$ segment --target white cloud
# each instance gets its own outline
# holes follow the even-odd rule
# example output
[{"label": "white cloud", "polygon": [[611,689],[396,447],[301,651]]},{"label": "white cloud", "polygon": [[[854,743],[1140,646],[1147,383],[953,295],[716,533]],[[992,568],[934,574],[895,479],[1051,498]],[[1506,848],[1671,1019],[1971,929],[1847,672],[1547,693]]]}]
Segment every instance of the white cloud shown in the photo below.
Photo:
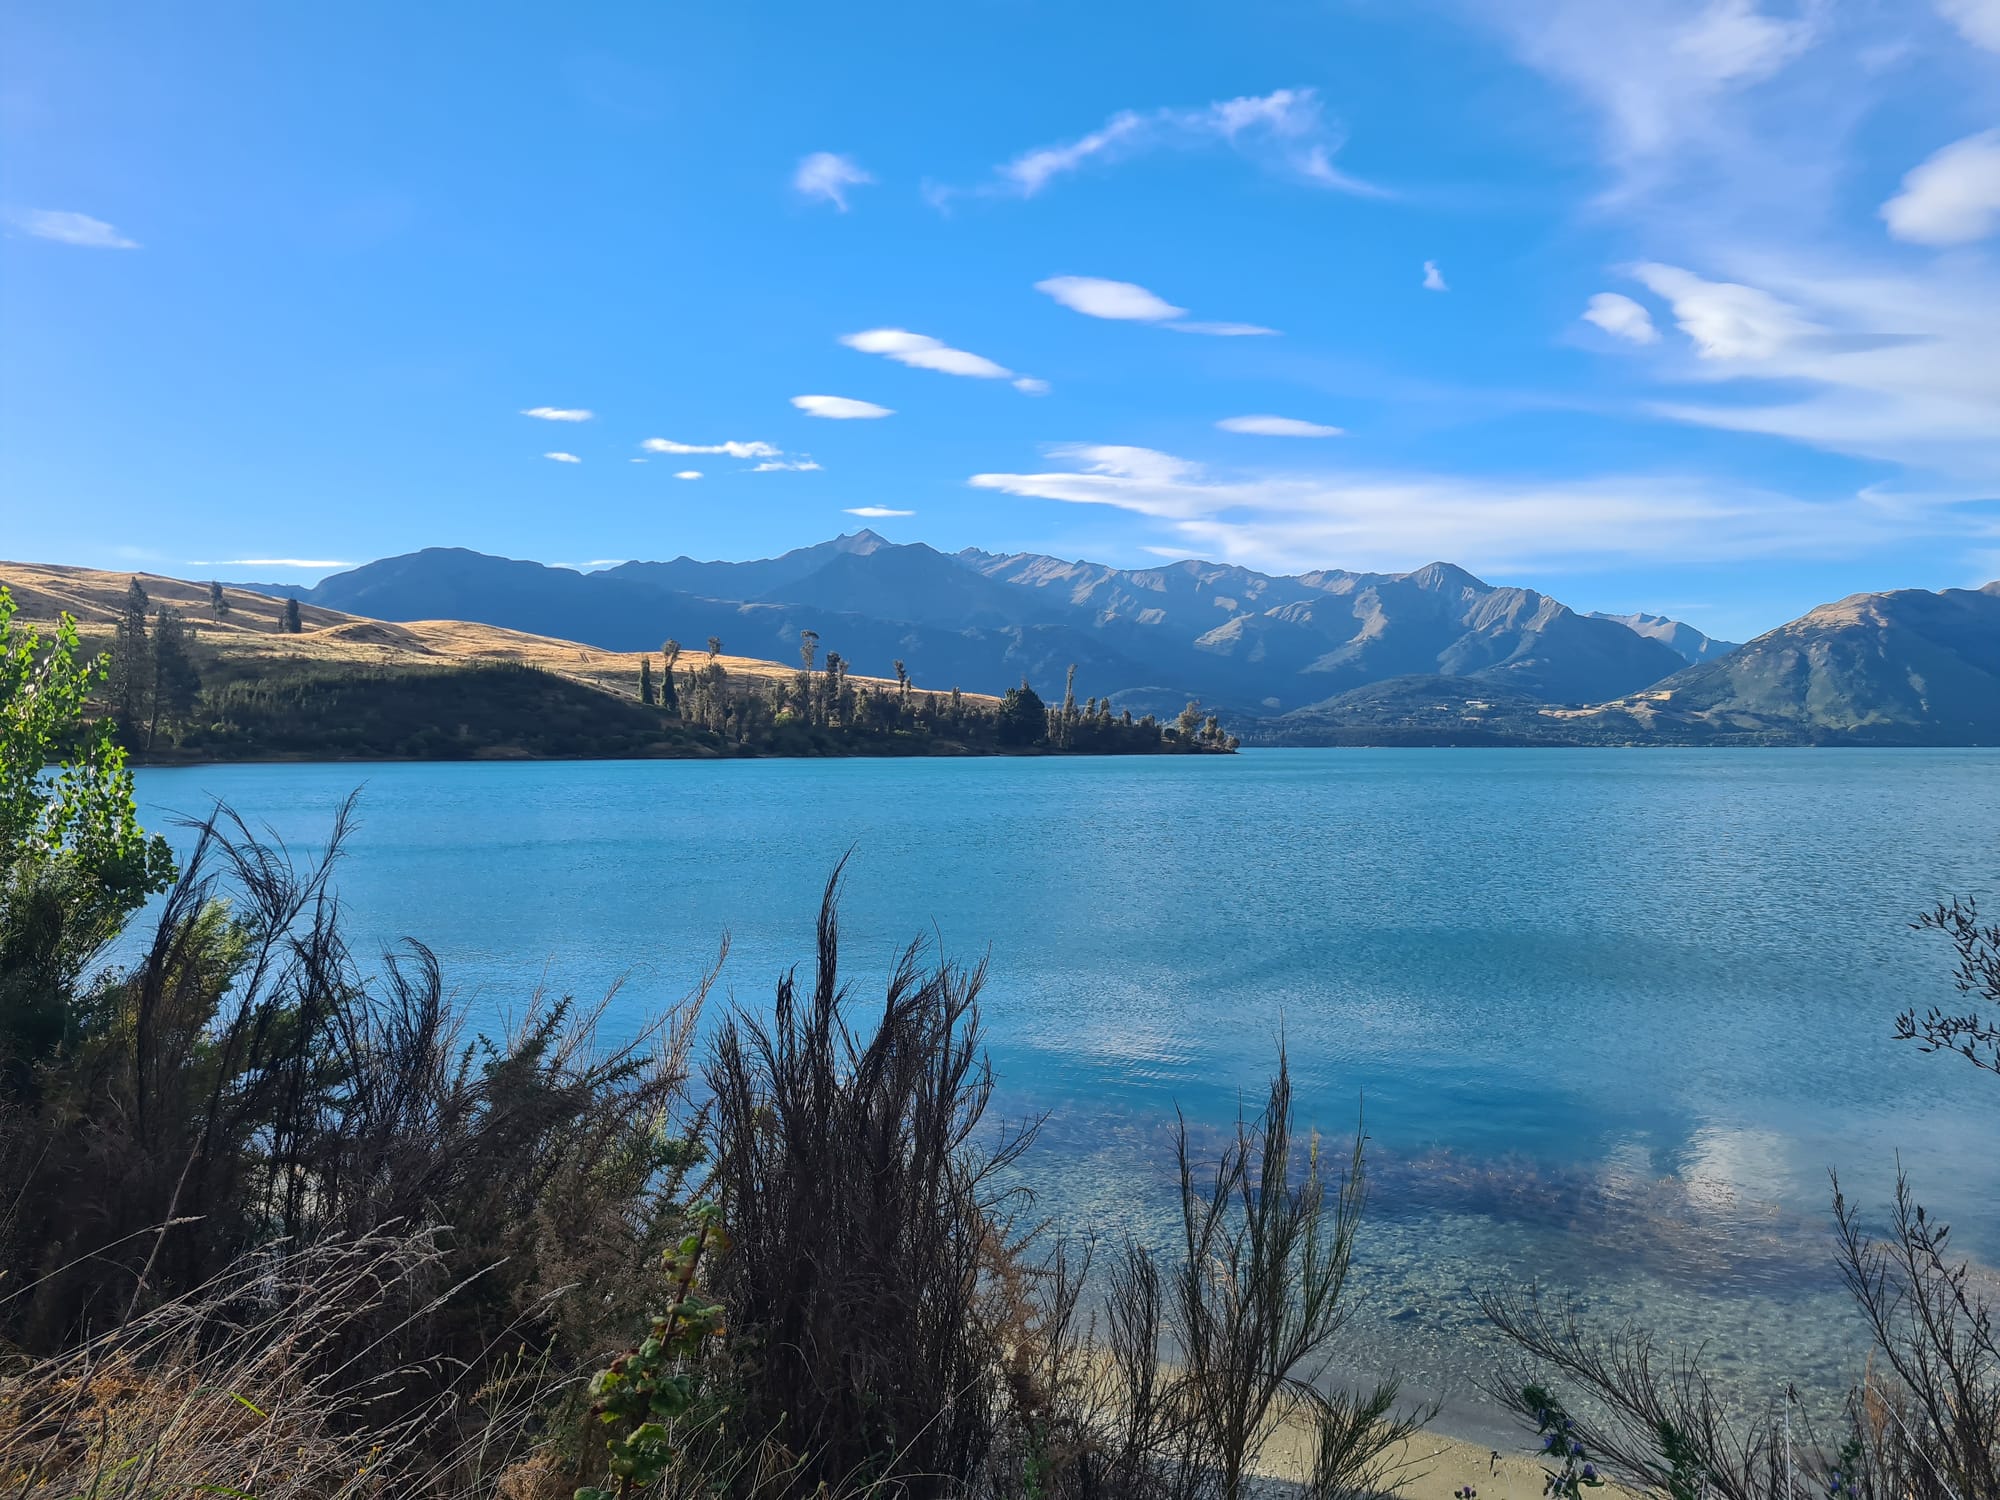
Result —
[{"label": "white cloud", "polygon": [[587,409],[558,408],[547,406],[540,406],[523,410],[520,414],[525,416],[542,420],[570,423],[576,423],[592,420],[594,413]]},{"label": "white cloud", "polygon": [[1222,430],[1238,434],[1303,438],[1319,438],[1343,435],[1343,428],[1298,419],[1272,415],[1248,415],[1221,419],[1215,425]]},{"label": "white cloud", "polygon": [[751,472],[774,472],[779,471],[802,472],[820,471],[823,466],[808,457],[801,457],[796,459],[778,459],[761,462],[753,466]]},{"label": "white cloud", "polygon": [[1736,283],[1709,281],[1682,268],[1646,262],[1634,268],[1634,273],[1648,288],[1670,302],[1678,326],[1693,341],[1701,359],[1766,361],[1790,344],[1817,330],[1796,309],[1761,289]]},{"label": "white cloud", "polygon": [[702,471],[690,469],[676,472],[673,477],[678,480],[700,480],[703,476]]},{"label": "white cloud", "polygon": [[760,441],[726,441],[715,444],[688,444],[662,438],[648,438],[639,445],[650,453],[684,455],[720,455],[736,458],[773,458],[781,456],[781,450],[768,442]]},{"label": "white cloud", "polygon": [[1168,322],[1164,326],[1180,332],[1219,337],[1268,336],[1279,336],[1278,330],[1260,325],[1240,322],[1183,321]]},{"label": "white cloud", "polygon": [[849,156],[831,152],[814,152],[802,158],[794,174],[793,186],[802,195],[831,202],[843,213],[848,209],[847,188],[874,183],[875,179]]},{"label": "white cloud", "polygon": [[50,210],[26,210],[10,216],[17,227],[32,236],[78,247],[127,250],[140,248],[139,243],[122,235],[109,223],[81,213]]},{"label": "white cloud", "polygon": [[1939,150],[1904,177],[1901,192],[1883,204],[1880,212],[1894,238],[1937,247],[1982,240],[2000,226],[2000,128],[1969,136]]},{"label": "white cloud", "polygon": [[317,560],[282,558],[246,558],[225,560],[190,560],[188,566],[203,567],[264,567],[298,569],[344,569],[358,566],[355,562],[340,560]]},{"label": "white cloud", "polygon": [[1425,260],[1423,264],[1423,274],[1422,285],[1424,289],[1440,292],[1449,291],[1449,286],[1434,260]]},{"label": "white cloud", "polygon": [[960,376],[985,379],[1012,379],[1014,372],[988,358],[948,346],[936,338],[901,329],[881,328],[841,336],[840,343],[861,352],[881,355],[907,366]]},{"label": "white cloud", "polygon": [[554,461],[567,464],[579,464],[582,460],[577,455],[562,451],[554,451],[543,454],[544,458]]},{"label": "white cloud", "polygon": [[873,419],[886,417],[893,414],[893,410],[864,400],[828,395],[802,395],[791,398],[791,403],[800,410],[811,416],[836,420]]},{"label": "white cloud", "polygon": [[1602,565],[1628,561],[1725,561],[1756,557],[1854,555],[1929,527],[1940,534],[1964,529],[1944,508],[1917,511],[1868,493],[1823,502],[1695,477],[1642,475],[1528,480],[1458,475],[1258,472],[1218,478],[1197,464],[1153,449],[1079,445],[1052,451],[1069,468],[1043,473],[982,473],[969,478],[974,488],[1074,504],[1108,506],[1164,522],[1180,548],[1289,572],[1315,566],[1408,568],[1445,554],[1474,568]]},{"label": "white cloud", "polygon": [[1073,311],[1105,320],[1146,322],[1186,333],[1224,337],[1253,336],[1276,336],[1277,330],[1251,323],[1192,321],[1183,319],[1187,310],[1166,301],[1141,285],[1096,277],[1065,275],[1047,278],[1035,284],[1036,288]]},{"label": "white cloud", "polygon": [[907,517],[915,514],[914,510],[896,509],[879,506],[864,506],[846,509],[845,513],[859,517],[874,519]]},{"label": "white cloud", "polygon": [[1104,319],[1154,322],[1181,317],[1187,310],[1169,303],[1138,284],[1094,277],[1065,275],[1047,278],[1035,284],[1035,288],[1070,309],[1088,316]]},{"label": "white cloud", "polygon": [[628,462],[634,464],[644,464],[649,461],[642,457],[628,458]]},{"label": "white cloud", "polygon": [[[1220,101],[1196,108],[1119,112],[1093,131],[1075,139],[1029,150],[996,168],[993,180],[974,191],[1027,198],[1037,195],[1057,179],[1093,165],[1107,165],[1155,150],[1225,146],[1269,170],[1331,189],[1380,197],[1383,191],[1334,167],[1332,158],[1342,144],[1339,132],[1326,122],[1319,94],[1313,88],[1296,88]],[[953,190],[940,188],[932,192],[933,202],[947,201]]]},{"label": "white cloud", "polygon": [[1012,383],[1015,389],[1025,394],[1038,396],[1048,394],[1051,389],[1050,383],[1045,379],[1024,376],[1015,378]]},{"label": "white cloud", "polygon": [[1635,300],[1622,294],[1606,292],[1592,295],[1581,318],[1615,337],[1635,343],[1649,344],[1656,342],[1659,336],[1647,309]]},{"label": "white cloud", "polygon": [[2000,0],[1937,0],[1937,11],[1954,25],[1967,40],[1990,51],[2000,52]]}]

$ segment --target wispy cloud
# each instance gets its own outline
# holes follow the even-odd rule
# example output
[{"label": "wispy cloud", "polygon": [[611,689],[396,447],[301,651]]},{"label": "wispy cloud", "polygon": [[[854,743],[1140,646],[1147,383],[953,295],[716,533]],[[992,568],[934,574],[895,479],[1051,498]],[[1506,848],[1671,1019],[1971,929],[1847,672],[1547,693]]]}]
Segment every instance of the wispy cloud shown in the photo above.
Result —
[{"label": "wispy cloud", "polygon": [[1726,389],[1716,400],[1670,399],[1652,403],[1654,413],[1704,425],[1783,437],[1827,450],[1895,462],[1984,487],[2000,486],[2000,363],[1991,354],[2000,344],[2000,278],[1981,263],[1933,264],[1917,275],[1899,268],[1795,265],[1789,257],[1737,256],[1738,281],[1718,281],[1678,267],[1649,262],[1633,269],[1640,281],[1667,300],[1688,345],[1662,350],[1670,373]]},{"label": "wispy cloud", "polygon": [[1342,435],[1343,431],[1340,427],[1317,423],[1305,420],[1272,415],[1248,415],[1221,419],[1215,424],[1219,429],[1236,434],[1301,438],[1321,438]]},{"label": "wispy cloud", "polygon": [[139,242],[126,237],[105,221],[78,212],[29,209],[8,216],[14,225],[31,236],[82,248],[129,250],[140,248]]},{"label": "wispy cloud", "polygon": [[1073,311],[1104,320],[1144,322],[1186,333],[1224,337],[1277,335],[1277,330],[1251,323],[1194,321],[1185,320],[1187,309],[1176,306],[1139,284],[1089,276],[1059,275],[1036,282],[1035,288]]},{"label": "wispy cloud", "polygon": [[323,569],[344,569],[359,566],[351,561],[318,559],[273,558],[244,558],[220,560],[190,560],[187,565],[193,567],[263,567],[306,570]]},{"label": "wispy cloud", "polygon": [[754,465],[751,472],[814,472],[822,470],[822,465],[806,456],[801,456],[796,458],[767,460]]},{"label": "wispy cloud", "polygon": [[843,214],[848,209],[847,190],[853,187],[871,184],[876,180],[851,157],[834,152],[814,152],[802,158],[794,173],[793,186],[801,195],[833,203]]},{"label": "wispy cloud", "polygon": [[909,517],[915,514],[914,510],[896,509],[879,506],[863,506],[846,509],[845,513],[863,518],[874,519]]},{"label": "wispy cloud", "polygon": [[1242,322],[1219,321],[1179,320],[1163,325],[1175,331],[1217,337],[1246,337],[1279,336],[1279,330],[1264,326]]},{"label": "wispy cloud", "polygon": [[543,458],[565,464],[578,464],[582,462],[579,456],[565,451],[553,451],[544,453]]},{"label": "wispy cloud", "polygon": [[1025,151],[997,167],[990,181],[970,189],[933,188],[932,200],[941,204],[962,190],[990,196],[1035,197],[1058,179],[1091,167],[1103,167],[1156,151],[1222,147],[1237,152],[1266,170],[1324,188],[1370,196],[1383,196],[1383,190],[1335,167],[1333,159],[1343,143],[1342,135],[1326,118],[1318,91],[1306,87],[1278,89],[1269,94],[1220,100],[1201,107],[1122,111],[1082,136]]},{"label": "wispy cloud", "polygon": [[521,410],[521,415],[541,420],[568,423],[578,423],[592,420],[594,413],[588,409],[540,406]]},{"label": "wispy cloud", "polygon": [[1439,292],[1449,292],[1449,287],[1435,260],[1425,260],[1423,264],[1422,285],[1424,289]]},{"label": "wispy cloud", "polygon": [[893,410],[865,400],[829,395],[802,395],[789,398],[795,407],[810,416],[835,420],[850,420],[883,418],[893,414]]},{"label": "wispy cloud", "polygon": [[1030,377],[1019,377],[1010,369],[986,357],[949,346],[937,338],[897,328],[879,328],[841,336],[840,343],[861,352],[883,356],[910,367],[970,378],[1011,380],[1024,393],[1041,394],[1048,390],[1047,383]]},{"label": "wispy cloud", "polygon": [[766,441],[727,441],[711,444],[691,444],[657,437],[644,440],[640,446],[648,452],[675,455],[720,455],[735,458],[774,458],[782,456],[780,449]]},{"label": "wispy cloud", "polygon": [[[2000,225],[2000,128],[1967,137],[1939,150],[1904,177],[1901,191],[1882,205],[1881,214],[1892,236],[1905,241],[1934,246],[1965,244],[1987,237]],[[1996,2],[1996,15],[2000,15],[2000,0]]]},{"label": "wispy cloud", "polygon": [[688,481],[701,479],[704,475],[698,470],[688,469],[675,472],[673,477],[678,480]]},{"label": "wispy cloud", "polygon": [[1937,8],[1940,14],[1953,24],[1967,40],[1989,51],[2000,52],[2000,0],[1937,0]]},{"label": "wispy cloud", "polygon": [[1622,294],[1607,292],[1593,295],[1581,315],[1583,319],[1615,337],[1634,343],[1649,344],[1657,342],[1659,335],[1648,310],[1635,300]]},{"label": "wispy cloud", "polygon": [[1796,18],[1766,15],[1755,0],[1624,0],[1612,7],[1595,0],[1477,0],[1473,8],[1510,36],[1522,60],[1577,91],[1599,111],[1607,124],[1610,155],[1628,168],[1686,141],[1727,129],[1718,114],[1725,100],[1773,77],[1812,45],[1818,34],[1820,5],[1809,1]]},{"label": "wispy cloud", "polygon": [[1718,562],[1764,557],[1854,555],[1927,529],[1942,534],[1965,527],[1947,508],[1919,509],[1869,493],[1818,502],[1747,486],[1686,476],[1621,475],[1536,481],[1462,475],[1255,471],[1222,476],[1174,455],[1144,448],[1088,445],[1054,449],[1051,456],[1068,467],[1040,473],[981,473],[970,477],[973,488],[1073,504],[1107,506],[1160,521],[1182,550],[1291,571],[1312,566],[1409,568],[1444,554],[1475,568],[1607,566],[1635,561]]}]

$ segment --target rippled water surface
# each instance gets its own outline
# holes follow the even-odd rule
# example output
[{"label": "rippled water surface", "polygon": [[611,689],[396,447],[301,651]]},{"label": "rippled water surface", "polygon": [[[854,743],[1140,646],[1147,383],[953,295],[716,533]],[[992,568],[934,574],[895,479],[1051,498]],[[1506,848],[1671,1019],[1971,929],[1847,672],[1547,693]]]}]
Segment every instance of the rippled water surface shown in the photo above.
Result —
[{"label": "rippled water surface", "polygon": [[140,772],[140,799],[154,824],[222,797],[300,846],[313,844],[342,796],[363,787],[361,824],[338,882],[362,946],[420,936],[485,1012],[518,1010],[537,983],[593,997],[622,978],[614,1015],[632,1016],[684,993],[729,933],[725,983],[740,1003],[759,1003],[782,967],[807,957],[818,887],[842,851],[854,850],[845,912],[849,962],[877,983],[901,943],[922,936],[961,958],[991,957],[986,1017],[1007,1113],[1049,1112],[1029,1175],[1057,1218],[1109,1234],[1160,1235],[1174,1106],[1200,1130],[1221,1127],[1266,1075],[1282,1031],[1310,1122],[1348,1133],[1364,1100],[1374,1178],[1357,1357],[1450,1392],[1490,1362],[1474,1294],[1529,1277],[1576,1291],[1598,1315],[1716,1341],[1726,1370],[1747,1393],[1844,1379],[1853,1345],[1826,1249],[1827,1172],[1879,1199],[1898,1152],[1974,1254],[2000,1262],[2000,1141],[1991,1078],[1889,1041],[1890,1018],[1903,1004],[1950,1000],[1945,952],[1908,919],[1943,894],[2000,895],[2000,751],[1264,751],[1231,758],[211,767]]}]

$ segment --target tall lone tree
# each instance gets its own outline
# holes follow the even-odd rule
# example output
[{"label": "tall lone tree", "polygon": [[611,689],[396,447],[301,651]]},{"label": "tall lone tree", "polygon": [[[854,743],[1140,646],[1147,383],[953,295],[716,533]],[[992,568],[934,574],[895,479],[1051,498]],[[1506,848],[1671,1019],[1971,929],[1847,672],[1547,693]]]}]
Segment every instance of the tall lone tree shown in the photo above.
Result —
[{"label": "tall lone tree", "polygon": [[710,660],[714,661],[721,653],[723,644],[719,636],[709,635],[706,643]]},{"label": "tall lone tree", "polygon": [[208,586],[209,592],[209,602],[212,616],[217,619],[225,618],[230,612],[229,602],[219,581],[211,581]]},{"label": "tall lone tree", "polygon": [[110,659],[108,692],[113,716],[128,744],[135,737],[140,725],[149,719],[153,692],[153,660],[147,629],[148,595],[136,577],[131,579],[116,631]]},{"label": "tall lone tree", "polygon": [[661,706],[669,713],[678,717],[680,712],[679,694],[675,674],[676,665],[683,649],[677,639],[669,637],[662,646],[664,668],[659,696]]},{"label": "tall lone tree", "polygon": [[157,614],[152,637],[153,691],[145,747],[151,751],[161,722],[165,720],[170,726],[184,722],[193,712],[200,690],[200,678],[189,648],[189,633],[179,612],[163,607]]},{"label": "tall lone tree", "polygon": [[283,612],[282,629],[283,633],[298,634],[302,633],[302,618],[299,604],[297,598],[287,598]]},{"label": "tall lone tree", "polygon": [[657,698],[653,677],[651,660],[650,656],[642,656],[640,671],[640,697],[643,704],[651,706],[656,704]]}]

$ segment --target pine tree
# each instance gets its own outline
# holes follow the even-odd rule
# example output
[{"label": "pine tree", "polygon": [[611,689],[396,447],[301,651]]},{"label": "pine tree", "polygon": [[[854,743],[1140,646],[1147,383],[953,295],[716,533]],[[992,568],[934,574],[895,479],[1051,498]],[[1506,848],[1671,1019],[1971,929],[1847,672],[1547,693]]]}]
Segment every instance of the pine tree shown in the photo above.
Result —
[{"label": "pine tree", "polygon": [[657,698],[653,677],[650,656],[642,656],[640,672],[640,697],[643,704],[651,706],[656,704]]},{"label": "pine tree", "polygon": [[301,611],[297,598],[287,598],[283,614],[282,629],[284,633],[301,634],[303,628]]},{"label": "pine tree", "polygon": [[134,740],[139,726],[149,719],[153,692],[154,661],[149,644],[146,617],[150,599],[136,577],[130,583],[112,647],[108,690],[112,712],[128,745]]},{"label": "pine tree", "polygon": [[230,613],[230,605],[219,581],[211,581],[209,585],[209,600],[212,616],[217,619],[222,619]]},{"label": "pine tree", "polygon": [[163,719],[171,726],[185,721],[193,712],[200,690],[200,678],[189,648],[189,634],[180,613],[164,607],[157,613],[152,638],[152,672],[153,688],[146,740],[146,749],[151,750]]},{"label": "pine tree", "polygon": [[712,662],[721,654],[723,643],[717,635],[709,635],[706,643],[709,656]]}]

